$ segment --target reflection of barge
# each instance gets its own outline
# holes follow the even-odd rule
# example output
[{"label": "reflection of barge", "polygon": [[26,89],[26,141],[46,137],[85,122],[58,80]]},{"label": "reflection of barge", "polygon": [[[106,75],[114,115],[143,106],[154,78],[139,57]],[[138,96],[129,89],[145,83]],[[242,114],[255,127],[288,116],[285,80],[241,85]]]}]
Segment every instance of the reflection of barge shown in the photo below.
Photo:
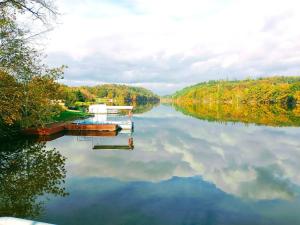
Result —
[{"label": "reflection of barge", "polygon": [[94,145],[93,149],[96,150],[133,150],[134,148],[133,142],[133,138],[129,138],[128,141],[128,145]]}]

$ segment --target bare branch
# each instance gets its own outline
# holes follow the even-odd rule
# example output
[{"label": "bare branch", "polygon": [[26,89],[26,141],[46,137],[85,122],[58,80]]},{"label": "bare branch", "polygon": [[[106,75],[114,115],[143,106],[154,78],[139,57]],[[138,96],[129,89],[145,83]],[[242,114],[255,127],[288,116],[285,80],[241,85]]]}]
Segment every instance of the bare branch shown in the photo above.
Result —
[{"label": "bare branch", "polygon": [[53,28],[49,28],[49,29],[42,31],[38,33],[32,35],[28,37],[24,38],[24,40],[27,40],[35,37],[40,35],[44,34],[53,30]]},{"label": "bare branch", "polygon": [[47,0],[0,0],[0,8],[11,8],[16,10],[22,13],[28,13],[30,14],[44,23],[48,23],[47,22],[49,16],[55,17],[59,14],[58,13],[52,2],[53,1]]}]

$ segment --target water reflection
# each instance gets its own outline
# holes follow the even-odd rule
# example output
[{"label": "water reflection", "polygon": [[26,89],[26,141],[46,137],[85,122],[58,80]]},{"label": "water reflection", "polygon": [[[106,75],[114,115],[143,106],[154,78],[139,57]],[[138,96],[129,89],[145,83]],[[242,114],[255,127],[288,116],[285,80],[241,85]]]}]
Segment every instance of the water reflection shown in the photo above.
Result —
[{"label": "water reflection", "polygon": [[258,105],[236,104],[205,104],[179,103],[174,105],[175,109],[184,113],[184,114],[192,116],[199,119],[210,121],[217,121],[222,123],[229,122],[240,122],[248,124],[254,123],[254,124],[280,127],[281,126],[293,126],[300,127],[300,107],[299,105],[289,108],[277,104],[269,105]]},{"label": "water reflection", "polygon": [[[300,181],[298,158],[300,158],[300,145],[298,139],[300,132],[298,128],[276,128],[260,126],[245,126],[241,124],[225,124],[211,123],[191,118],[176,112],[171,107],[161,106],[150,112],[134,117],[136,132],[134,136],[135,142],[135,151],[131,154],[116,152],[97,153],[88,151],[90,144],[83,142],[79,143],[75,138],[65,137],[48,144],[52,147],[59,147],[68,158],[73,158],[67,163],[69,177],[109,177],[125,181],[148,181],[157,182],[170,179],[175,176],[180,177],[187,177],[200,176],[206,181],[213,183],[220,189],[226,193],[245,198],[254,199],[294,199],[298,194],[298,188]],[[107,140],[111,143],[119,141],[115,138]]]},{"label": "water reflection", "polygon": [[[62,156],[67,158],[65,165],[67,172],[66,187],[70,195],[65,198],[51,198],[47,204],[45,212],[39,220],[59,224],[178,224],[222,224],[226,225],[237,224],[300,224],[298,209],[300,205],[300,169],[299,160],[300,156],[299,127],[275,127],[238,123],[215,123],[188,117],[169,106],[161,105],[146,113],[133,115],[135,134],[121,133],[113,135],[99,136],[89,134],[86,136],[73,133],[53,139],[46,144],[46,149],[57,148]],[[117,151],[95,150],[93,146],[129,145],[128,138],[134,138],[134,151]]]},{"label": "water reflection", "polygon": [[65,166],[65,158],[55,149],[46,149],[46,142],[36,142],[35,140],[19,138],[21,139],[10,141],[2,141],[0,145],[0,212],[0,216],[11,216],[24,218],[31,217],[35,217],[41,214],[45,202],[40,200],[39,197],[50,194],[56,196],[66,196],[67,193],[63,185],[66,174]]},{"label": "water reflection", "polygon": [[145,102],[137,104],[133,104],[134,108],[133,109],[133,113],[138,114],[144,113],[149,111],[151,110],[155,107],[159,105],[159,101],[155,101],[151,102]]},{"label": "water reflection", "polygon": [[288,224],[299,224],[298,209],[300,205],[299,200],[286,203],[283,201],[263,201],[255,202],[245,201],[225,193],[214,185],[201,179],[201,177],[182,178],[178,177],[174,177],[171,179],[154,183],[145,181],[133,182],[123,182],[116,179],[106,178],[85,178],[80,179],[76,178],[70,180],[69,184],[72,189],[71,197],[67,199],[55,201],[48,205],[47,215],[44,219],[62,224],[88,224],[92,225],[107,224],[121,225],[128,224],[159,225],[171,224],[173,225],[192,224],[215,225],[221,224],[226,225],[238,224],[239,225],[254,225],[273,224],[277,225]]}]

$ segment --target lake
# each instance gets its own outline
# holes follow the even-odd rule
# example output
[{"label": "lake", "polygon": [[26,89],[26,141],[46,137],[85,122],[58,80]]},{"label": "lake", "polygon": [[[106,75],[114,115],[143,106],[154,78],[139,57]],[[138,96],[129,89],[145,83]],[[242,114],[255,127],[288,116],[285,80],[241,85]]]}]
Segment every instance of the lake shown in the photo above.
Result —
[{"label": "lake", "polygon": [[[250,122],[244,123],[237,122],[209,121],[183,114],[182,110],[166,105],[159,105],[149,111],[133,115],[134,133],[121,133],[116,136],[95,137],[79,136],[63,136],[44,143],[26,139],[2,145],[1,159],[2,163],[1,171],[0,204],[1,215],[11,215],[36,219],[40,221],[58,224],[100,224],[123,225],[127,224],[160,225],[194,224],[209,225],[300,224],[300,162],[300,128],[296,126],[269,126]],[[135,148],[118,150],[94,149],[94,146],[106,145],[127,145],[131,139]]]}]

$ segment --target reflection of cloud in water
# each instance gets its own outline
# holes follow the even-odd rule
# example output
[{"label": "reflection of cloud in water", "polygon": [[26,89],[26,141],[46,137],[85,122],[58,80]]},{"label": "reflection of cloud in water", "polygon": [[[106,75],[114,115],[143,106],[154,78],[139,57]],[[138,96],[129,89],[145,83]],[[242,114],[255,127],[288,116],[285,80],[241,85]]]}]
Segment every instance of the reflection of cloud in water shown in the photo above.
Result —
[{"label": "reflection of cloud in water", "polygon": [[[241,224],[245,225],[254,224],[299,224],[299,217],[295,217],[295,209],[299,208],[299,199],[286,206],[284,201],[267,201],[262,201],[258,202],[254,201],[244,201],[233,196],[228,195],[217,188],[212,184],[204,181],[199,177],[194,176],[189,178],[175,177],[155,183],[142,181],[136,182],[122,182],[118,180],[109,178],[91,178],[71,179],[67,182],[71,191],[70,197],[62,200],[57,198],[49,204],[47,210],[48,218],[55,217],[58,224],[76,224],[80,221],[90,222],[91,214],[93,221],[103,224],[141,224],[145,225],[149,224],[153,225],[170,224],[174,225],[191,224],[220,224],[224,225]],[[288,223],[286,218],[291,218]]]},{"label": "reflection of cloud in water", "polygon": [[280,168],[270,166],[269,168],[258,168],[254,170],[256,175],[255,179],[241,183],[239,189],[240,195],[251,198],[266,199],[278,198],[285,199],[292,199],[295,195],[294,190],[295,186],[287,179],[283,178],[285,174],[281,174]]},{"label": "reflection of cloud in water", "polygon": [[165,106],[161,106],[151,111],[134,118],[135,122],[135,132],[134,136],[135,150],[131,152],[112,151],[108,152],[96,152],[91,150],[88,142],[77,142],[75,137],[64,137],[48,144],[61,150],[68,159],[67,164],[68,176],[85,177],[111,177],[123,180],[134,180],[157,181],[165,180],[174,176],[187,177],[198,175],[211,182],[224,191],[239,196],[258,199],[272,199],[276,198],[291,199],[296,194],[295,185],[300,185],[300,166],[298,162],[300,155],[300,147],[298,139],[300,130],[296,128],[277,128],[258,126],[245,126],[241,124],[226,124],[211,123],[184,116]]}]

